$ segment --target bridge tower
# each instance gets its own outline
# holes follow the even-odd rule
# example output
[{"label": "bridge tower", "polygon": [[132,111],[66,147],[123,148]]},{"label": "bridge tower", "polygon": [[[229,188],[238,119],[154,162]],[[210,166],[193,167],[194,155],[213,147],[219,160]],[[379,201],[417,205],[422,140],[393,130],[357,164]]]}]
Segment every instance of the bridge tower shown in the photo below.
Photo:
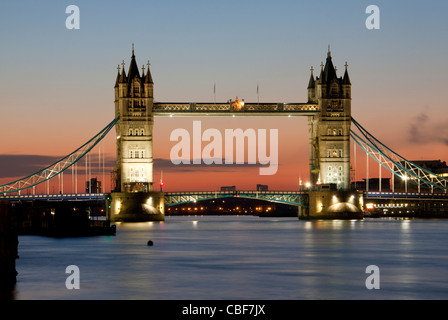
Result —
[{"label": "bridge tower", "polygon": [[121,70],[119,65],[115,86],[115,116],[120,118],[116,125],[116,167],[114,171],[114,189],[112,193],[112,198],[110,219],[114,221],[153,221],[164,220],[164,199],[162,193],[153,191],[153,125],[154,121],[153,110],[153,89],[154,85],[151,74],[149,60],[147,64],[146,73],[144,64],[140,75],[135,56],[133,44],[131,60],[127,75],[125,69],[125,63],[123,59]]},{"label": "bridge tower", "polygon": [[312,68],[308,88],[308,102],[317,104],[321,113],[308,117],[310,156],[310,177],[312,188],[309,194],[308,208],[299,210],[299,218],[306,219],[357,219],[362,218],[362,193],[350,191],[350,137],[351,115],[351,85],[346,62],[345,67],[345,74],[341,77],[337,77],[337,71],[333,64],[329,46],[325,66],[322,61],[319,77],[314,78]]},{"label": "bridge tower", "polygon": [[337,71],[334,66],[332,60],[330,49],[328,49],[325,67],[322,62],[320,76],[315,79],[314,78],[312,69],[308,89],[308,100],[313,103],[317,103],[321,111],[319,114],[309,117],[308,121],[310,142],[310,174],[311,184],[315,187],[319,184],[335,184],[338,190],[350,190],[350,136],[351,114],[351,84],[346,63],[344,77],[337,77]]}]

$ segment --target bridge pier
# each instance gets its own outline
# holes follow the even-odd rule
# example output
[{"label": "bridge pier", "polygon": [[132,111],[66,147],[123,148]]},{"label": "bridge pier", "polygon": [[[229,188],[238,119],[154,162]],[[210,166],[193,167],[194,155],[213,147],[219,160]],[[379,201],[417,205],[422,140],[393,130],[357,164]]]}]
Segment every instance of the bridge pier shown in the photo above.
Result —
[{"label": "bridge pier", "polygon": [[107,213],[109,222],[132,222],[155,221],[165,221],[165,215],[164,192],[137,192],[133,193],[123,192],[116,192],[111,194],[111,199],[110,208]]},{"label": "bridge pier", "polygon": [[10,205],[9,201],[0,201],[0,300],[9,300],[13,298],[13,292],[15,288],[17,274],[15,262],[18,256],[18,236],[14,220],[11,214]]},{"label": "bridge pier", "polygon": [[363,193],[358,191],[328,190],[319,190],[317,191],[310,191],[308,203],[308,208],[299,207],[298,215],[300,220],[308,220],[355,219],[363,219]]}]

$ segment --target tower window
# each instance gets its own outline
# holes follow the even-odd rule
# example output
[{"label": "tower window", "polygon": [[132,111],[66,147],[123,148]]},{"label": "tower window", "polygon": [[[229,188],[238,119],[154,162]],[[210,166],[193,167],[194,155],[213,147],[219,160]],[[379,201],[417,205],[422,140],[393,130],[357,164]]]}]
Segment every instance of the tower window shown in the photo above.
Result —
[{"label": "tower window", "polygon": [[337,84],[335,82],[333,85],[332,83],[331,90],[331,94],[338,94],[339,89]]},{"label": "tower window", "polygon": [[129,157],[132,158],[133,158],[134,154],[133,151],[130,151],[129,153]]}]

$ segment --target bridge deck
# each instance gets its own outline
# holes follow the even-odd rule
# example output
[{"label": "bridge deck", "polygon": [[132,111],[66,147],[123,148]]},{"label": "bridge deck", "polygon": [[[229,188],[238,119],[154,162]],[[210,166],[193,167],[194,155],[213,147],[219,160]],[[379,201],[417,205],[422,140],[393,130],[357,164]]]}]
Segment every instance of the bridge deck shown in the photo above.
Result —
[{"label": "bridge deck", "polygon": [[11,194],[4,195],[0,195],[0,200],[61,200],[102,200],[106,199],[107,195],[109,195],[105,193],[77,194],[47,194],[25,195],[9,195]]},{"label": "bridge deck", "polygon": [[[237,196],[255,198],[275,201],[276,199],[286,201],[292,201],[298,197],[309,193],[306,191],[237,191],[197,191],[175,192],[164,192],[165,199],[175,198],[193,201],[195,200]],[[106,199],[109,194],[105,193],[93,193],[77,194],[71,193],[69,194],[47,194],[25,195],[20,195],[4,194],[0,195],[0,200],[102,200]],[[363,194],[366,199],[415,199],[448,200],[448,193],[434,193],[426,192],[422,193],[414,192],[380,192],[370,191]]]}]

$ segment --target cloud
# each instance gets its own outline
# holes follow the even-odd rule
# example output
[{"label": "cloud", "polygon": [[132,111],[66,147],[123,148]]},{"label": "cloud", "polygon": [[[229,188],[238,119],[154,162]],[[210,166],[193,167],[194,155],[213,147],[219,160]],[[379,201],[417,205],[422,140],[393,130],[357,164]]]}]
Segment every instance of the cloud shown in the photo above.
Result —
[{"label": "cloud", "polygon": [[[63,158],[62,156],[29,155],[0,154],[0,178],[21,178],[35,173],[49,166]],[[91,160],[91,175],[102,174],[102,162],[100,168],[98,165],[98,158],[96,158]],[[108,172],[114,168],[116,163],[114,158],[105,158],[104,163],[105,171]],[[78,174],[83,174],[85,169],[85,160],[83,157],[78,163]],[[68,169],[70,173],[72,169]]]},{"label": "cloud", "polygon": [[436,121],[432,120],[429,115],[429,108],[425,106],[425,110],[421,112],[416,116],[414,118],[409,127],[409,131],[408,140],[413,143],[418,144],[441,143],[448,146],[448,122],[439,119]]},{"label": "cloud", "polygon": [[[27,155],[0,154],[0,178],[22,178],[37,172],[60,160],[62,156]],[[266,167],[270,165],[252,164],[247,163],[241,164],[225,164],[225,159],[221,159],[222,164],[206,164],[202,159],[200,164],[193,164],[193,159],[190,160],[190,164],[182,164],[176,165],[172,163],[170,159],[160,158],[154,158],[154,170],[163,170],[169,172],[190,172],[208,170],[216,172],[231,171],[233,169]],[[91,175],[95,175],[102,174],[102,162],[99,168],[97,157],[91,159]],[[104,160],[104,169],[107,174],[115,167],[116,163],[115,157],[106,157]],[[85,171],[85,157],[78,161],[78,175],[83,175]],[[274,167],[277,164],[269,164]],[[71,174],[71,168],[67,171]]]},{"label": "cloud", "polygon": [[38,171],[59,160],[60,157],[54,156],[30,155],[16,155],[0,154],[0,177],[2,178],[17,177],[21,176],[25,177]]}]

